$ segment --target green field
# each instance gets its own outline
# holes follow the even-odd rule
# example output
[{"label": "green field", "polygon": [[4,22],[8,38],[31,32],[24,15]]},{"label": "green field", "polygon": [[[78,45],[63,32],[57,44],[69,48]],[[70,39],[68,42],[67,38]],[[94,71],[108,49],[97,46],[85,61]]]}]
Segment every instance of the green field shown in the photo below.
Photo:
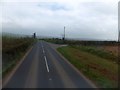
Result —
[{"label": "green field", "polygon": [[113,56],[109,53],[98,49],[94,47],[82,46],[77,46],[73,45],[71,46],[61,47],[57,49],[63,56],[67,59],[76,67],[86,76],[95,83],[98,87],[107,88],[113,88],[117,87],[118,74],[117,70],[118,72],[118,67],[117,63],[114,63],[113,61],[114,57],[115,59],[117,58]]},{"label": "green field", "polygon": [[26,52],[28,48],[32,45],[35,40],[33,38],[27,37],[15,37],[4,35],[6,36],[2,36],[2,72],[3,76],[8,72],[9,72],[14,65],[16,65],[17,61],[19,61]]}]

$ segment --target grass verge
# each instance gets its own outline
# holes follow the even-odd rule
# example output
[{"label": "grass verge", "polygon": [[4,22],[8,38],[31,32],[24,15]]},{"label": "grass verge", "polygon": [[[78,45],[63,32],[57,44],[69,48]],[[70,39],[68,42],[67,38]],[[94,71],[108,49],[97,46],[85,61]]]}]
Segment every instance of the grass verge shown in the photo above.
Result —
[{"label": "grass verge", "polygon": [[2,36],[2,42],[3,40],[2,45],[3,45],[2,50],[2,74],[3,78],[9,71],[10,73],[10,71],[23,56],[26,52],[28,49],[29,47],[30,49],[31,45],[33,45],[33,44],[36,40],[32,38],[26,37],[22,38],[24,37],[19,38],[21,37],[14,37],[6,36]]},{"label": "grass verge", "polygon": [[118,57],[114,55],[114,54],[107,51],[98,47],[98,48],[94,46],[87,46],[77,45],[79,46],[75,45],[70,46],[77,49],[78,49],[85,52],[88,52],[97,56],[103,58],[107,60],[111,60],[115,62],[117,62],[118,58]]},{"label": "grass verge", "polygon": [[91,80],[94,82],[95,82],[96,85],[101,88],[116,88],[118,84],[117,85],[118,75],[117,71],[118,67],[117,64],[112,62],[111,60],[106,60],[108,59],[103,58],[98,55],[93,54],[88,51],[87,53],[87,51],[85,52],[79,48],[79,50],[77,46],[77,48],[72,46],[67,46],[65,47],[61,47],[57,49],[64,57],[70,61],[70,63],[71,63],[77,68],[86,76]]}]

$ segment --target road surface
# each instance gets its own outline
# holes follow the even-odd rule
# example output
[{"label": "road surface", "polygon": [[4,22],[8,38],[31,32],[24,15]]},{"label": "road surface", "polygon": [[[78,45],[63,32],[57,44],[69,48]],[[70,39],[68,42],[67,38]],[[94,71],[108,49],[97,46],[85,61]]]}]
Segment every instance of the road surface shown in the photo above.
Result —
[{"label": "road surface", "polygon": [[4,87],[5,88],[94,88],[93,84],[89,82],[88,81],[88,80],[84,78],[68,63],[53,49],[51,45],[50,46],[47,42],[41,41],[35,44],[32,49],[29,53],[25,58],[21,65],[19,67],[12,76]]}]

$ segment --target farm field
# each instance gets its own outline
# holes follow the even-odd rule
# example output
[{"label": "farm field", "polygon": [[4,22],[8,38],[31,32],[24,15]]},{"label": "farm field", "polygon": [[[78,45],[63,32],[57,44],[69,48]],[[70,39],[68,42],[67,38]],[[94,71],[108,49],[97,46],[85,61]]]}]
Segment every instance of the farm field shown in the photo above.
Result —
[{"label": "farm field", "polygon": [[118,83],[117,85],[118,77],[118,64],[114,62],[117,62],[117,56],[116,56],[113,54],[106,51],[102,51],[104,50],[99,48],[88,46],[79,46],[74,45],[70,46],[62,47],[58,48],[58,51],[67,59],[77,68],[86,76],[91,80],[96,83],[97,86],[101,88],[113,88],[117,87]]},{"label": "farm field", "polygon": [[112,45],[108,46],[109,45],[105,46],[101,46],[101,48],[112,53],[117,56],[118,56],[118,46],[116,45]]}]

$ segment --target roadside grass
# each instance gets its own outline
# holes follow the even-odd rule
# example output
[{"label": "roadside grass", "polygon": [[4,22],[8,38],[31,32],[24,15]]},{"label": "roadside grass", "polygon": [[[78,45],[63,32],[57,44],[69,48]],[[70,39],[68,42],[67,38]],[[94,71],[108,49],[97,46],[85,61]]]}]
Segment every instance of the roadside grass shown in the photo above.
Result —
[{"label": "roadside grass", "polygon": [[[92,54],[90,50],[90,52],[85,49],[86,51],[86,53],[83,49],[82,51],[80,46],[80,49],[78,46],[77,48],[73,46],[67,46],[65,47],[61,47],[57,49],[63,56],[67,59],[77,68],[86,76],[95,83],[98,87],[103,88],[113,88],[117,87],[118,73],[117,74],[118,70],[118,66],[117,64],[112,62],[111,60],[107,60],[107,59],[101,57],[101,53],[100,56],[97,54],[93,53]],[[96,53],[98,53],[97,51]]]},{"label": "roadside grass", "polygon": [[117,62],[118,58],[117,56],[112,53],[109,52],[105,50],[98,47],[98,48],[94,46],[87,46],[77,45],[79,46],[75,45],[70,46],[77,49],[78,49],[82,51],[88,52],[95,55],[108,60],[113,60],[111,61]]},{"label": "roadside grass", "polygon": [[2,76],[4,77],[16,64],[26,52],[28,49],[35,41],[33,38],[27,37],[14,37],[6,36],[2,36],[2,47],[3,45],[2,50]]}]

